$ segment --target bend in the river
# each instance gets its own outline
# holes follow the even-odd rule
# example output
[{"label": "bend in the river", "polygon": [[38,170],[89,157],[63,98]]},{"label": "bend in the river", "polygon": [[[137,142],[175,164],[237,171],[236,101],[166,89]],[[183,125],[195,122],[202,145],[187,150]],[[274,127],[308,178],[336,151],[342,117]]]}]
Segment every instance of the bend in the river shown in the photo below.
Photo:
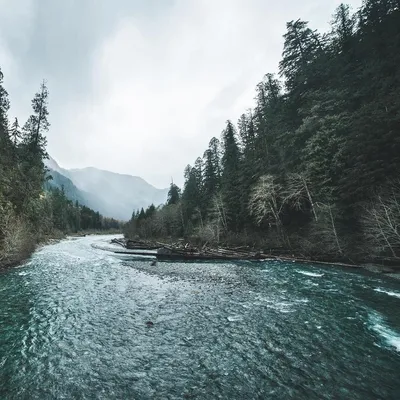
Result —
[{"label": "bend in the river", "polygon": [[398,399],[400,392],[400,282],[366,272],[276,262],[244,263],[159,263],[153,267],[148,260],[136,261],[94,248],[92,244],[102,244],[110,238],[97,236],[68,240],[42,248],[23,266],[0,273],[0,399],[183,399]]}]

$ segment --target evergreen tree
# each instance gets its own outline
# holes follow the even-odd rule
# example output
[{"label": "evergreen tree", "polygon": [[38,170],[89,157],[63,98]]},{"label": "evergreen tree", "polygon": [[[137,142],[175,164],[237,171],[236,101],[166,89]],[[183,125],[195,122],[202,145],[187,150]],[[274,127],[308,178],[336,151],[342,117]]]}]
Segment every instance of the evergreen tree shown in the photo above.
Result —
[{"label": "evergreen tree", "polygon": [[10,133],[9,135],[13,145],[14,149],[16,150],[18,145],[21,138],[21,132],[18,120],[16,117],[11,127]]},{"label": "evergreen tree", "polygon": [[213,137],[210,142],[209,144],[209,148],[211,152],[212,156],[212,161],[214,166],[215,172],[216,170],[217,183],[219,186],[222,173],[221,160],[221,144],[219,140],[217,138]]},{"label": "evergreen tree", "polygon": [[243,114],[238,121],[238,127],[243,156],[240,162],[240,176],[239,174],[240,182],[240,212],[243,222],[245,223],[249,221],[248,206],[249,195],[251,187],[255,184],[258,178],[259,167],[258,158],[259,154],[256,145],[255,129],[251,112],[249,115]]},{"label": "evergreen tree", "polygon": [[4,196],[6,196],[10,189],[10,183],[9,179],[11,167],[9,157],[9,152],[10,146],[8,132],[8,117],[7,113],[9,109],[9,103],[8,94],[3,85],[3,74],[0,68],[0,208],[5,201]]},{"label": "evergreen tree", "polygon": [[222,169],[222,175],[221,179],[223,200],[226,206],[226,212],[228,219],[228,227],[234,231],[235,231],[239,228],[240,218],[241,216],[237,214],[240,212],[240,154],[236,136],[235,128],[231,122],[227,120],[227,125],[225,130],[223,133],[223,146]]},{"label": "evergreen tree", "polygon": [[[151,204],[146,210],[145,213],[146,218],[150,218],[155,214],[156,210],[155,206],[153,205],[155,204]],[[175,203],[170,203],[173,204],[177,204]]]},{"label": "evergreen tree", "polygon": [[203,155],[204,171],[204,180],[203,184],[204,196],[204,210],[206,215],[211,205],[212,198],[216,195],[218,188],[218,181],[217,172],[215,164],[213,160],[213,155],[211,149],[207,149]]},{"label": "evergreen tree", "polygon": [[347,55],[353,48],[354,33],[356,25],[356,19],[350,12],[350,6],[341,3],[334,14],[334,18],[332,22],[332,45],[333,49],[336,53],[335,56],[339,53],[343,53]]},{"label": "evergreen tree", "polygon": [[10,105],[7,92],[3,86],[3,74],[0,68],[0,146],[5,146],[5,141],[8,136],[8,117],[7,115]]},{"label": "evergreen tree", "polygon": [[32,103],[33,114],[28,119],[23,129],[24,133],[23,139],[23,143],[26,148],[27,153],[32,157],[35,156],[42,159],[47,157],[46,146],[46,140],[44,133],[48,131],[50,124],[47,118],[49,114],[47,109],[48,101],[48,90],[44,80],[40,87],[40,91],[36,93]]},{"label": "evergreen tree", "polygon": [[220,143],[218,139],[214,137],[210,140],[208,148],[203,155],[202,166],[202,210],[205,219],[211,208],[212,207],[213,197],[217,194],[220,187],[221,179],[221,166]]},{"label": "evergreen tree", "polygon": [[200,211],[201,203],[199,200],[201,195],[199,191],[200,185],[198,181],[199,175],[197,169],[188,165],[185,170],[185,179],[184,190],[182,194],[182,204],[184,217],[185,229],[187,233],[192,231],[193,226],[197,224],[202,218],[201,209]]},{"label": "evergreen tree", "polygon": [[[32,203],[32,199],[37,199],[43,191],[43,185],[45,181],[45,169],[43,159],[47,157],[46,146],[46,138],[44,135],[49,128],[47,104],[48,100],[48,91],[46,85],[42,82],[39,93],[36,93],[32,101],[33,114],[29,118],[23,128],[21,148],[20,152],[21,164],[19,171],[19,179],[21,182],[24,193],[17,193],[14,199],[17,210],[20,212],[27,208],[35,207]],[[38,223],[36,213],[28,213],[33,224]]]},{"label": "evergreen tree", "polygon": [[283,58],[280,64],[280,72],[286,79],[285,83],[289,92],[297,90],[303,91],[307,85],[307,73],[309,70],[309,66],[313,61],[319,51],[322,50],[322,44],[320,36],[317,32],[313,31],[308,27],[308,23],[304,21],[299,20],[287,22],[287,32],[284,36],[285,40],[283,54]]},{"label": "evergreen tree", "polygon": [[172,182],[171,181],[169,192],[168,190],[167,205],[177,204],[179,202],[180,196],[180,188]]}]

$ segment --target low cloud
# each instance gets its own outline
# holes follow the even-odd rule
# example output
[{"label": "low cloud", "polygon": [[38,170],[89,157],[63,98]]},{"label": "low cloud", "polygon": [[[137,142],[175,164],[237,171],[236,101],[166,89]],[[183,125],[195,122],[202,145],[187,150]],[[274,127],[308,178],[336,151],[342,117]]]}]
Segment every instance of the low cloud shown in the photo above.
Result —
[{"label": "low cloud", "polygon": [[[1,11],[9,5],[8,15],[21,15],[27,19],[25,31],[7,35],[7,42],[0,42],[0,54],[2,66],[15,111],[27,116],[33,88],[39,86],[38,75],[47,77],[51,95],[50,114],[52,126],[48,136],[49,151],[60,164],[68,168],[90,166],[140,176],[159,187],[166,187],[172,178],[181,185],[185,165],[193,162],[205,149],[212,136],[219,136],[227,119],[237,120],[241,113],[253,105],[254,88],[266,72],[276,72],[282,49],[286,21],[299,18],[309,20],[311,27],[325,31],[339,1],[304,1],[284,0],[272,3],[260,0],[201,0],[151,1],[145,6],[138,1],[94,2],[73,2],[66,8],[59,2],[52,2],[51,10],[44,14],[38,0],[24,2],[30,14],[16,6],[12,0],[0,0]],[[13,32],[18,28],[8,25],[6,30]],[[362,1],[351,1],[355,9]],[[72,18],[79,11],[79,19]],[[34,37],[41,39],[36,44]],[[40,14],[47,19],[40,20]]]}]

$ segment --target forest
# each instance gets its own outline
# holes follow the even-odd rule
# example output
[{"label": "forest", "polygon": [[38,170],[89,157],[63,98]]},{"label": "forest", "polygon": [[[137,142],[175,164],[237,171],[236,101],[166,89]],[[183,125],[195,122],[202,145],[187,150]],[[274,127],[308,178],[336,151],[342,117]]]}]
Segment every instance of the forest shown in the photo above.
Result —
[{"label": "forest", "polygon": [[45,133],[48,131],[50,124],[48,120],[48,98],[49,94],[45,81],[41,84],[39,92],[35,94],[32,103],[32,112],[25,124],[21,127],[17,118],[11,121],[8,115],[10,104],[7,92],[3,86],[3,75],[0,69],[0,267],[14,264],[25,258],[35,249],[36,245],[50,238],[59,238],[68,233],[74,233],[82,231],[102,231],[120,228],[120,222],[110,218],[105,218],[98,213],[85,206],[73,202],[66,197],[63,188],[51,188],[47,183],[51,178],[43,162],[47,158]]},{"label": "forest", "polygon": [[291,254],[329,259],[362,261],[371,260],[399,260],[400,253],[400,0],[364,0],[362,7],[354,12],[343,3],[334,12],[329,33],[318,33],[304,20],[288,21],[278,76],[268,73],[256,87],[254,108],[245,111],[236,124],[228,120],[221,134],[213,137],[204,153],[184,170],[185,182],[182,190],[171,182],[167,204],[156,208],[153,204],[146,210],[135,211],[125,229],[125,235],[130,238],[181,238],[204,244],[247,246],[281,250]]}]

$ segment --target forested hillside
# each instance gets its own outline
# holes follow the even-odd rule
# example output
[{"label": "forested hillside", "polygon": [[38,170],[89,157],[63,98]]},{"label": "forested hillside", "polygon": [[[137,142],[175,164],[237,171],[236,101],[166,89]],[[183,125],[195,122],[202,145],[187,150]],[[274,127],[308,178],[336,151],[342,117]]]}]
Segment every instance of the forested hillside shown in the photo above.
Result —
[{"label": "forested hillside", "polygon": [[103,218],[100,214],[67,198],[64,188],[50,188],[47,182],[49,178],[43,160],[47,157],[45,132],[49,130],[48,114],[48,90],[44,82],[32,100],[32,114],[21,128],[17,119],[10,120],[8,115],[9,107],[8,93],[3,86],[3,76],[0,70],[0,266],[11,264],[21,260],[33,250],[36,244],[49,237],[59,236],[64,233],[92,229],[100,230],[115,228],[119,228],[119,222],[112,219]]},{"label": "forested hillside", "polygon": [[76,187],[70,179],[58,172],[54,170],[49,169],[46,174],[46,178],[48,178],[45,183],[45,189],[49,191],[55,188],[64,190],[66,197],[74,202],[77,201],[82,205],[86,205],[86,201],[85,194]]},{"label": "forested hillside", "polygon": [[60,187],[64,184],[65,192],[69,198],[78,200],[80,203],[100,212],[103,216],[112,217],[124,221],[128,221],[132,213],[132,209],[146,207],[153,203],[157,205],[166,203],[168,189],[158,189],[153,186],[140,177],[126,174],[121,174],[105,170],[89,167],[78,169],[67,169],[60,167],[54,159],[50,157],[44,161],[53,179],[50,185]]},{"label": "forested hillside", "polygon": [[116,218],[124,221],[128,221],[132,213],[132,209],[146,207],[153,203],[157,205],[166,203],[168,189],[158,189],[153,186],[140,177],[124,174],[120,174],[91,167],[86,168],[67,170],[67,175],[76,186],[82,191],[86,193],[87,205],[95,209],[100,211],[103,215]]},{"label": "forested hillside", "polygon": [[182,192],[175,185],[171,185],[168,205],[157,209],[153,207],[134,214],[126,229],[126,236],[190,237],[208,243],[234,243],[284,249],[300,255],[361,260],[386,257],[397,259],[400,254],[400,0],[365,0],[361,9],[352,14],[348,6],[342,5],[335,11],[330,32],[323,34],[312,29],[307,22],[300,20],[288,22],[278,77],[268,73],[257,86],[254,108],[245,112],[236,124],[228,121],[220,139],[214,136],[203,155],[185,168],[185,183]]}]

